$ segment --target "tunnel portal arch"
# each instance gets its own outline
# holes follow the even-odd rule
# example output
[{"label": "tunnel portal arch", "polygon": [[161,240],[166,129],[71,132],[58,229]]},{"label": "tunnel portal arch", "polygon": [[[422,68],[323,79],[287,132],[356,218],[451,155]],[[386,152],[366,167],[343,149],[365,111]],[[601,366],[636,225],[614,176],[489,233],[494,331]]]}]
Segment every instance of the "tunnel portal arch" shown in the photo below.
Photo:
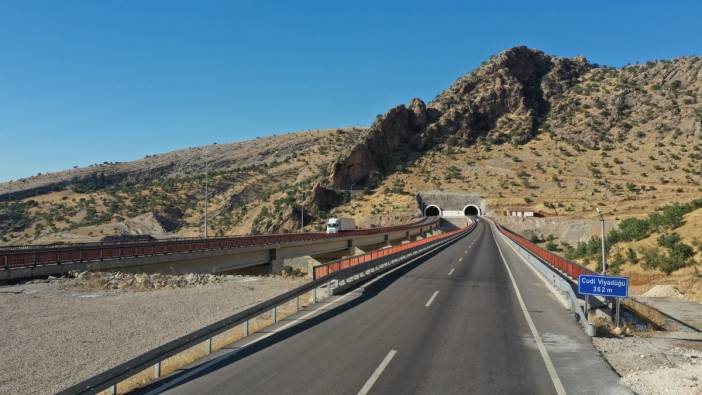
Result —
[{"label": "tunnel portal arch", "polygon": [[436,205],[429,205],[425,207],[424,214],[427,217],[436,216],[440,216],[442,211],[440,207]]},{"label": "tunnel portal arch", "polygon": [[477,216],[481,214],[481,210],[480,209],[477,205],[471,204],[467,204],[463,209],[463,214],[466,216]]}]

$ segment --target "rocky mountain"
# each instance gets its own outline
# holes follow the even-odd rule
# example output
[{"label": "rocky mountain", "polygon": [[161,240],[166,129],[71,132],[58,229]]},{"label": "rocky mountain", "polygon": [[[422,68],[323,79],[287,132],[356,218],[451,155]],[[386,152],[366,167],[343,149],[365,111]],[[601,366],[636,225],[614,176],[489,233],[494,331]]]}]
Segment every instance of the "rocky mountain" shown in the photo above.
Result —
[{"label": "rocky mountain", "polygon": [[440,143],[463,146],[474,144],[479,139],[484,139],[496,144],[507,142],[518,144],[526,143],[535,135],[549,114],[550,107],[557,103],[564,93],[579,83],[582,76],[594,67],[583,58],[569,59],[560,59],[523,47],[515,47],[492,58],[477,70],[461,78],[427,105],[418,98],[413,99],[408,107],[401,105],[392,109],[378,119],[368,130],[365,141],[354,148],[346,159],[334,165],[330,184],[336,187],[352,184],[374,186],[380,173],[392,171],[398,163]]},{"label": "rocky mountain", "polygon": [[558,58],[524,47],[515,47],[492,58],[476,70],[462,77],[426,106],[420,99],[413,99],[408,107],[401,105],[390,110],[371,126],[363,143],[353,149],[348,157],[334,165],[330,183],[335,187],[352,184],[374,186],[380,173],[393,171],[399,158],[410,158],[438,144],[444,143],[454,146],[469,146],[480,140],[493,144],[523,144],[545,130],[556,138],[592,150],[600,145],[623,141],[632,134],[638,136],[656,130],[664,132],[673,131],[690,134],[700,131],[701,111],[697,105],[697,96],[700,86],[699,71],[702,64],[699,58],[683,58],[668,62],[656,62],[616,69],[592,65],[584,58],[566,59]]},{"label": "rocky mountain", "polygon": [[527,47],[514,47],[492,57],[475,70],[461,77],[427,104],[418,98],[393,108],[377,118],[370,127],[290,134],[247,142],[208,146],[208,161],[204,161],[204,147],[151,156],[138,161],[100,165],[0,184],[0,235],[6,244],[47,242],[77,235],[90,240],[115,232],[116,227],[138,233],[141,226],[150,233],[162,228],[162,235],[201,235],[204,162],[210,163],[211,223],[216,234],[280,232],[298,230],[303,205],[309,229],[319,228],[327,215],[353,215],[361,225],[376,226],[409,219],[416,213],[415,192],[433,190],[476,192],[485,196],[491,209],[524,204],[554,216],[589,216],[595,205],[610,206],[614,215],[637,215],[665,201],[681,201],[699,196],[702,165],[702,107],[698,102],[702,85],[702,58],[688,57],[613,68],[589,63],[585,58],[562,59]]}]

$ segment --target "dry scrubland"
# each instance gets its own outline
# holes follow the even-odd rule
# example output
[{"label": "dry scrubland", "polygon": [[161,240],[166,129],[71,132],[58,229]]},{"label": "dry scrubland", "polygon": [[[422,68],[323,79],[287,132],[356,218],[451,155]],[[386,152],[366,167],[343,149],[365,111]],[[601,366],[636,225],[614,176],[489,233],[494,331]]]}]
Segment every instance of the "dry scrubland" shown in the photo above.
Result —
[{"label": "dry scrubland", "polygon": [[[702,238],[702,209],[698,209],[684,216],[684,223],[679,227],[662,232],[654,232],[643,240],[617,243],[609,253],[609,263],[619,266],[619,273],[630,277],[632,290],[636,294],[644,294],[656,285],[670,285],[675,288],[670,295],[659,295],[702,303],[702,250],[701,246]],[[692,252],[687,266],[673,271],[669,275],[658,269],[646,267],[646,251],[654,251],[658,255],[666,255],[666,249],[658,243],[662,235],[669,236],[673,234],[679,235],[682,243],[690,247]],[[593,269],[597,269],[597,264],[591,260],[588,266]],[[634,251],[635,255],[633,260],[630,251]]]},{"label": "dry scrubland", "polygon": [[[307,189],[320,180],[328,164],[357,142],[362,130],[354,128],[301,132],[237,143],[212,145],[150,156],[138,161],[112,164],[108,163],[87,168],[33,177],[0,185],[0,193],[4,193],[55,184],[57,191],[39,192],[36,196],[0,202],[0,245],[35,244],[66,242],[94,241],[108,235],[121,234],[149,234],[159,237],[185,237],[202,235],[202,224],[205,157],[210,168],[210,233],[217,235],[260,233],[297,229],[297,223],[284,224],[276,216],[284,212],[289,216],[293,210],[292,203],[301,200],[300,190]],[[69,183],[69,187],[58,185],[76,177],[85,177]]]},{"label": "dry scrubland", "polygon": [[[128,359],[231,314],[300,285],[305,280],[276,277],[253,277],[231,276],[220,278],[217,282],[199,286],[188,286],[169,289],[151,289],[143,292],[120,290],[105,290],[102,282],[93,282],[78,279],[0,287],[0,330],[3,334],[3,340],[0,344],[0,353],[3,357],[0,366],[0,394],[41,394],[52,393],[91,376]],[[214,347],[222,347],[218,339]]]}]

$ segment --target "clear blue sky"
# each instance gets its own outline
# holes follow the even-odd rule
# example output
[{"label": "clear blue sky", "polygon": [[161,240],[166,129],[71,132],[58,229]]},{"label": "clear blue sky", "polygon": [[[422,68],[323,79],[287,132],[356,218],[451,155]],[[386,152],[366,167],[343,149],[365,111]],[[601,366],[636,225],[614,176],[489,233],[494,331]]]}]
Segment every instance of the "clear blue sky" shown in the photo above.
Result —
[{"label": "clear blue sky", "polygon": [[99,162],[132,160],[150,154],[214,142],[228,142],[295,130],[369,124],[377,114],[417,96],[428,101],[458,77],[476,67],[489,56],[516,45],[526,45],[560,56],[584,55],[593,62],[615,66],[653,59],[702,54],[702,1],[594,1],[580,2],[566,1],[475,2],[461,1],[281,1],[277,3],[258,1],[62,1],[0,0],[0,181]]}]

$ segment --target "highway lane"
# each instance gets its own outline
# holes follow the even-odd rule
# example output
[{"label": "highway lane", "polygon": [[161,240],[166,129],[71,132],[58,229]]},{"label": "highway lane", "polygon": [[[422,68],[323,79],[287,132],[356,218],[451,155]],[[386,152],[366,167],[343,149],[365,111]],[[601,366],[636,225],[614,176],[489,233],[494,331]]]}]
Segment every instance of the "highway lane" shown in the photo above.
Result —
[{"label": "highway lane", "polygon": [[[538,289],[538,278],[499,244],[518,282],[528,286],[522,293],[530,316],[536,324],[534,329],[548,333],[545,350],[540,351],[489,226],[482,220],[474,232],[425,260],[409,264],[347,295],[334,297],[319,313],[299,313],[310,316],[295,325],[243,349],[222,352],[212,360],[148,387],[143,392],[183,394],[204,393],[290,394],[423,393],[559,393],[587,393],[591,390],[602,392],[623,392],[616,384],[616,377],[594,352],[586,336],[577,336],[580,330],[569,315],[556,300]],[[582,377],[566,364],[571,355],[557,348],[570,341],[577,345],[565,351],[588,351],[583,366],[592,371]],[[549,347],[557,354],[552,361]]]}]

